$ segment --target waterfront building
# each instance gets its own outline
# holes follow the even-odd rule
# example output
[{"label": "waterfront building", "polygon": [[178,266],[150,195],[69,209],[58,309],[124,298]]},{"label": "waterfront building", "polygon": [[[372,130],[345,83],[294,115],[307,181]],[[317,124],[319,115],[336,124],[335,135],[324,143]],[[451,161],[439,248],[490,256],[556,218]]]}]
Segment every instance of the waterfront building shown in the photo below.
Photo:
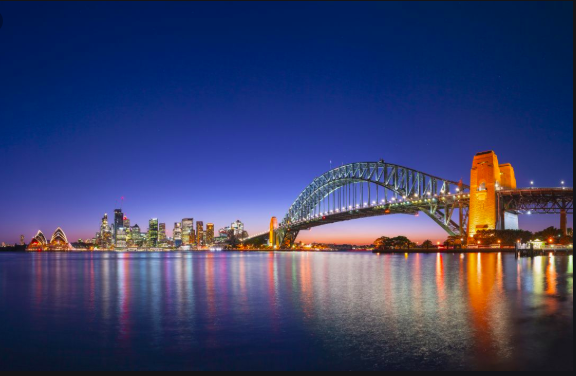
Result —
[{"label": "waterfront building", "polygon": [[190,232],[190,238],[189,245],[192,246],[196,245],[197,240],[196,235],[196,231],[193,229],[191,229]]},{"label": "waterfront building", "polygon": [[158,246],[159,234],[158,235],[159,230],[158,219],[156,218],[152,218],[154,219],[150,219],[147,240],[147,245],[150,247],[156,247]]},{"label": "waterfront building", "polygon": [[39,230],[32,240],[30,242],[27,248],[28,251],[43,251],[47,248],[48,242],[42,231]]},{"label": "waterfront building", "polygon": [[212,223],[208,223],[206,227],[206,244],[209,245],[213,245],[214,243],[215,234],[214,231],[214,224]]},{"label": "waterfront building", "polygon": [[104,217],[102,219],[100,230],[96,237],[96,243],[99,248],[104,249],[110,249],[113,242],[113,233],[108,221],[108,215],[104,213]]},{"label": "waterfront building", "polygon": [[121,227],[117,229],[116,234],[116,249],[123,249],[127,247],[127,235],[125,227]]},{"label": "waterfront building", "polygon": [[197,221],[196,228],[196,243],[198,247],[205,245],[204,238],[204,226],[203,221]]},{"label": "waterfront building", "polygon": [[73,249],[66,236],[63,230],[59,226],[53,234],[50,242],[48,246],[48,251],[69,251]]},{"label": "waterfront building", "polygon": [[130,227],[125,227],[126,235],[126,246],[128,247],[133,246],[132,237],[132,232]]},{"label": "waterfront building", "polygon": [[123,214],[121,209],[116,209],[114,212],[114,242],[116,245],[117,234],[117,230],[120,228],[124,227],[124,214]]},{"label": "waterfront building", "polygon": [[173,240],[175,247],[179,247],[182,246],[183,242],[183,232],[182,223],[178,222],[175,222],[174,225],[173,236]]},{"label": "waterfront building", "polygon": [[20,238],[20,245],[23,246],[25,245],[25,239],[24,235],[21,235]]},{"label": "waterfront building", "polygon": [[182,241],[183,245],[187,246],[195,244],[194,218],[184,218],[182,221]]},{"label": "waterfront building", "polygon": [[27,248],[28,251],[70,251],[75,250],[69,242],[63,230],[60,227],[55,230],[49,243],[46,238],[42,232],[38,231],[36,235],[31,241]]},{"label": "waterfront building", "polygon": [[234,235],[240,238],[242,238],[244,233],[244,225],[239,219],[231,224],[231,228],[234,232]]},{"label": "waterfront building", "polygon": [[214,244],[224,244],[228,242],[228,236],[224,235],[219,235],[219,236],[214,238]]},{"label": "waterfront building", "polygon": [[137,224],[130,228],[130,240],[127,239],[127,245],[131,247],[136,246],[138,247],[143,245],[142,244],[141,231],[139,226]]},{"label": "waterfront building", "polygon": [[158,239],[158,243],[160,244],[164,244],[167,242],[166,225],[165,223],[160,223],[159,226]]},{"label": "waterfront building", "polygon": [[132,239],[131,222],[129,218],[125,215],[123,221],[123,226],[126,232],[126,245],[128,246],[132,244]]}]

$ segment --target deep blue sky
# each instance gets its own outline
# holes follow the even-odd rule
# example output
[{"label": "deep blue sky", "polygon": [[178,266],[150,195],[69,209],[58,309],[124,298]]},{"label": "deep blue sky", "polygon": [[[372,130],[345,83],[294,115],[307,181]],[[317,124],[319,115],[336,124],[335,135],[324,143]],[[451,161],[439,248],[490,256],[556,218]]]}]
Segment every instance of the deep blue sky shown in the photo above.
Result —
[{"label": "deep blue sky", "polygon": [[[283,217],[290,204],[312,179],[329,169],[329,161],[343,163],[384,159],[443,177],[468,181],[473,154],[493,148],[503,162],[512,162],[521,186],[534,179],[539,186],[558,186],[562,179],[573,185],[573,2],[453,3],[30,3],[0,2],[4,22],[0,35],[0,241],[15,242],[22,233],[28,241],[39,228],[48,234],[61,225],[72,240],[93,235],[104,212],[111,213],[122,195],[126,197],[124,208],[134,223],[146,228],[148,218],[159,217],[171,230],[173,222],[189,216],[223,226],[237,219],[245,221],[250,232],[265,230],[272,215]],[[328,226],[303,235],[301,239],[368,242],[382,235],[407,234],[419,240],[429,237],[443,241],[445,234],[427,218],[384,217]],[[521,220],[528,230],[559,223],[558,217]]]}]

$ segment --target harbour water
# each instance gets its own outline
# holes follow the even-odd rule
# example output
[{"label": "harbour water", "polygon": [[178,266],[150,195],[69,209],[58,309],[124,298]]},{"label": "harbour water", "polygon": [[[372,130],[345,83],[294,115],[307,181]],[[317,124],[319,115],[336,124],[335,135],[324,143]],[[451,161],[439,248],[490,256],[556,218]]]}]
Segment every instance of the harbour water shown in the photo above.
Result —
[{"label": "harbour water", "polygon": [[516,259],[513,254],[434,254],[380,255],[352,252],[329,253],[0,253],[0,370],[251,370],[315,371],[390,370],[573,370],[573,256],[543,257]]}]

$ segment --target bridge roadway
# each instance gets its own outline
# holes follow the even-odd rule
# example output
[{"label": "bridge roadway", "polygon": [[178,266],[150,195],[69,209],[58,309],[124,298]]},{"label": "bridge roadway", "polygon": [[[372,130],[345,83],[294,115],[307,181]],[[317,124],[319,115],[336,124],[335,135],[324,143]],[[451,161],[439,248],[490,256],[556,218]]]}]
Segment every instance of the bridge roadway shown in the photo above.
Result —
[{"label": "bridge roadway", "polygon": [[498,196],[504,210],[511,211],[521,214],[573,214],[573,187],[557,187],[555,188],[522,188],[514,190],[504,190],[498,191]]}]

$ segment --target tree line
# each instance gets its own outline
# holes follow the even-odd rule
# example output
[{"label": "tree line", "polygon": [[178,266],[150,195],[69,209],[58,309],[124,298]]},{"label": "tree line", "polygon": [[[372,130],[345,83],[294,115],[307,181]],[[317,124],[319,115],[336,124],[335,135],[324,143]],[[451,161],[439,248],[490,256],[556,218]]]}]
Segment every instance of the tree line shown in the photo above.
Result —
[{"label": "tree line", "polygon": [[[560,229],[554,227],[550,227],[546,229],[535,233],[523,230],[489,230],[479,231],[474,237],[474,242],[483,245],[501,244],[503,246],[514,246],[517,242],[526,243],[537,240],[560,245],[566,245],[573,244],[573,229],[568,229],[568,235],[563,235]],[[424,241],[420,247],[418,245],[405,236],[389,237],[384,236],[375,240],[374,245],[374,250],[386,250],[419,248],[430,249],[436,246],[431,240]],[[460,236],[450,236],[442,245],[450,247],[462,245],[462,241]]]}]

